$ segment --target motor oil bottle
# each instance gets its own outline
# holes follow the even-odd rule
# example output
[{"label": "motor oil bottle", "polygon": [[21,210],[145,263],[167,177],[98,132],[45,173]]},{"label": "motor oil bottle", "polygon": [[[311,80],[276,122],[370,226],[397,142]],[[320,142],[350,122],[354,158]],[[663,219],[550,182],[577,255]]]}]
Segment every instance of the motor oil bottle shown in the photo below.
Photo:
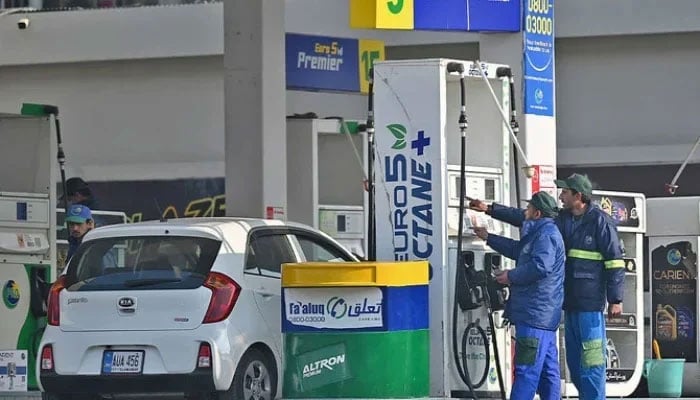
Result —
[{"label": "motor oil bottle", "polygon": [[660,340],[673,341],[677,339],[677,324],[676,311],[672,306],[668,305],[663,306],[659,303],[655,314],[656,328],[655,337]]}]

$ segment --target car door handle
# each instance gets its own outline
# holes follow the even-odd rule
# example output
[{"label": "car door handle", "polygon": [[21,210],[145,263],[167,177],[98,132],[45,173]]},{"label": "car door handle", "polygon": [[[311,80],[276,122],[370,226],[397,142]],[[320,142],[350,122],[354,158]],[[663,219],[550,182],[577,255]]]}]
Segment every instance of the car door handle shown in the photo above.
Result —
[{"label": "car door handle", "polygon": [[260,295],[264,298],[269,298],[273,297],[273,294],[267,293],[260,293]]}]

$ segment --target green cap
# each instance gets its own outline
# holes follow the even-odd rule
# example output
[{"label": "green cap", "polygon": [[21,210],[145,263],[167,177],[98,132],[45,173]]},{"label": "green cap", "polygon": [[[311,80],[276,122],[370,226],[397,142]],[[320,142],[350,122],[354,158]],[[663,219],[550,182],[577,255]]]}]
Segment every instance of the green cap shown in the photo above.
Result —
[{"label": "green cap", "polygon": [[557,202],[552,196],[545,192],[541,191],[534,194],[528,202],[534,207],[538,210],[542,212],[545,217],[556,217],[559,211]]},{"label": "green cap", "polygon": [[559,188],[570,189],[588,196],[592,196],[592,184],[587,176],[579,174],[574,173],[565,179],[560,179],[554,180],[555,185]]}]

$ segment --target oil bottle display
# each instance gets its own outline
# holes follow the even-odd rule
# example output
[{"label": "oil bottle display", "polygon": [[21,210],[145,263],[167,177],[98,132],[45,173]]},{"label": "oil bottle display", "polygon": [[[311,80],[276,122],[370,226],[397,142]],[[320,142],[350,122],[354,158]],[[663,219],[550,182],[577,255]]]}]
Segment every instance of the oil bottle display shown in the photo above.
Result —
[{"label": "oil bottle display", "polygon": [[656,342],[661,359],[685,359],[683,369],[682,397],[695,397],[700,395],[700,359],[698,341],[698,329],[699,291],[697,275],[697,254],[700,247],[700,197],[666,197],[648,199],[648,258],[650,263],[649,284],[649,293],[647,307],[650,322],[649,341],[646,346],[648,357],[652,356],[652,343]]}]

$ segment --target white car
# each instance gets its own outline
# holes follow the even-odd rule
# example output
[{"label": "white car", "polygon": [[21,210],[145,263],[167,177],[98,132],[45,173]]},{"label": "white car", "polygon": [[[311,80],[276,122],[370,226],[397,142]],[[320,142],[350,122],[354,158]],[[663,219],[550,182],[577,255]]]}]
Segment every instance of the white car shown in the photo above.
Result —
[{"label": "white car", "polygon": [[41,341],[37,374],[43,398],[52,400],[97,398],[101,395],[127,393],[181,393],[195,398],[242,399],[274,399],[281,391],[281,299],[280,264],[288,262],[319,261],[359,261],[354,255],[326,234],[303,225],[263,219],[203,218],[106,226],[89,232],[67,267],[51,288],[48,303],[48,324]]}]

